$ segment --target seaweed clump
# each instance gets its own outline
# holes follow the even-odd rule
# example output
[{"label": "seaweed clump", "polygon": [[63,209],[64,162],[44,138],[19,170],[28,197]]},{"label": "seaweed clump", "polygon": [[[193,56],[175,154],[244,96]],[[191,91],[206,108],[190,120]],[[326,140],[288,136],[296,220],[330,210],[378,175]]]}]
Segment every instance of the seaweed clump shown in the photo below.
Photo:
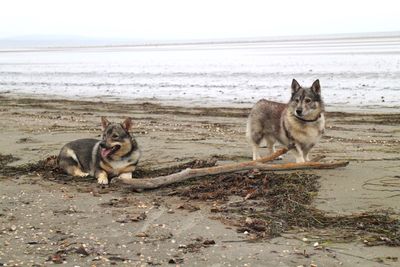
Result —
[{"label": "seaweed clump", "polygon": [[[338,242],[346,242],[358,240],[369,246],[379,245],[400,246],[400,221],[388,211],[377,211],[348,215],[340,215],[330,214],[315,208],[312,204],[319,188],[319,177],[313,174],[299,173],[281,173],[250,171],[238,173],[220,175],[182,188],[178,188],[176,193],[182,197],[191,200],[214,201],[211,211],[219,214],[216,218],[230,225],[237,227],[237,231],[248,234],[249,239],[254,240],[279,236],[283,233],[293,230],[298,230],[316,233],[320,230],[324,232],[323,239],[334,240]],[[240,200],[235,199],[231,196],[240,196]]]},{"label": "seaweed clump", "polygon": [[0,169],[3,169],[6,165],[15,161],[19,160],[19,158],[12,156],[14,155],[8,154],[6,155],[0,154]]},{"label": "seaweed clump", "polygon": [[[37,162],[23,164],[16,166],[6,166],[11,162],[18,160],[18,159],[11,155],[4,155],[0,154],[0,175],[7,177],[16,177],[22,175],[33,174],[41,176],[45,179],[59,181],[68,181],[73,180],[82,181],[91,180],[94,178],[80,178],[76,179],[73,177],[67,175],[57,166],[57,156],[53,155]],[[167,175],[174,173],[187,168],[201,168],[214,166],[217,161],[214,157],[209,159],[203,160],[196,159],[188,162],[173,166],[156,169],[139,168],[134,172],[135,178],[144,178]]]},{"label": "seaweed clump", "polygon": [[52,177],[59,174],[62,174],[61,170],[57,166],[57,156],[51,156],[43,160],[33,163],[29,163],[23,164],[16,166],[8,166],[8,164],[19,159],[11,155],[4,155],[0,154],[0,175],[7,177],[14,177],[22,175],[33,174],[31,173],[38,174],[44,177]]},{"label": "seaweed clump", "polygon": [[[243,171],[235,173],[218,175],[204,178],[200,181],[188,181],[167,187],[166,195],[177,195],[185,199],[212,202],[211,212],[216,214],[215,218],[235,227],[239,233],[247,233],[250,240],[259,240],[271,238],[293,230],[317,233],[322,230],[324,238],[344,242],[359,240],[370,246],[379,245],[400,246],[400,220],[394,217],[390,211],[377,211],[348,215],[341,215],[329,214],[321,210],[316,209],[312,204],[320,186],[318,175],[301,172],[293,172],[281,173],[253,171]],[[72,181],[83,183],[88,183],[93,178],[76,178],[63,174],[57,165],[57,156],[52,156],[38,162],[12,166],[6,165],[18,159],[10,155],[0,155],[0,176],[13,177],[21,175],[34,174],[53,181],[65,183]],[[216,162],[215,157],[205,160],[196,160],[170,167],[159,169],[138,169],[134,175],[139,178],[167,175],[188,168],[198,168],[214,166]]]}]

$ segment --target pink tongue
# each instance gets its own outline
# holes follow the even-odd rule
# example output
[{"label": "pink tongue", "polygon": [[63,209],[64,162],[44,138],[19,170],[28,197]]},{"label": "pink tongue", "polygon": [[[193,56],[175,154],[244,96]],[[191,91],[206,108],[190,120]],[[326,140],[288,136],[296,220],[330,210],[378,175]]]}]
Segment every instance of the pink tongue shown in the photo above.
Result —
[{"label": "pink tongue", "polygon": [[105,158],[109,155],[112,150],[112,148],[109,149],[103,148],[101,150],[101,155],[104,159]]}]

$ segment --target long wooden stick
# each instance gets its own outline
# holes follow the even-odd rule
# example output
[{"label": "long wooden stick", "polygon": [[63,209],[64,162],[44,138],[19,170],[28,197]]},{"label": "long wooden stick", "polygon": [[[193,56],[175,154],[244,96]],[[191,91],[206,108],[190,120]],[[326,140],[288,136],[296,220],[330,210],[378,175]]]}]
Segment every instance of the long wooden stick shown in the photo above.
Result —
[{"label": "long wooden stick", "polygon": [[254,167],[261,170],[270,171],[283,171],[296,170],[317,169],[333,169],[346,166],[350,163],[347,161],[333,161],[331,162],[324,163],[320,162],[311,162],[297,163],[275,164],[256,164]]},{"label": "long wooden stick", "polygon": [[169,175],[152,178],[138,179],[117,178],[119,180],[126,184],[132,185],[135,189],[154,189],[163,186],[183,181],[192,178],[197,178],[212,175],[234,172],[246,170],[256,169],[272,171],[294,170],[315,169],[329,169],[346,166],[349,162],[318,163],[320,162],[293,163],[281,164],[266,164],[264,163],[274,159],[287,152],[289,150],[284,148],[277,151],[269,157],[265,157],[258,160],[239,163],[236,163],[219,166],[204,168],[191,169],[189,168],[177,173]]}]

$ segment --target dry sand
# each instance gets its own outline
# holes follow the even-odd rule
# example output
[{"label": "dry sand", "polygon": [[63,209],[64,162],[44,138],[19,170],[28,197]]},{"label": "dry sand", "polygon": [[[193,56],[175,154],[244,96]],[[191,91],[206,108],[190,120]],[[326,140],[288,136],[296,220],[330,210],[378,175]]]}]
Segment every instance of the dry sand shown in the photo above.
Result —
[{"label": "dry sand", "polygon": [[[109,189],[99,189],[94,180],[81,183],[62,183],[48,180],[36,175],[27,173],[16,177],[0,177],[0,266],[45,266],[62,261],[67,266],[91,266],[126,265],[130,266],[179,264],[185,266],[394,266],[400,266],[398,261],[399,248],[386,246],[366,247],[361,240],[341,243],[326,243],[323,248],[315,243],[321,241],[311,232],[290,232],[276,238],[255,242],[245,242],[246,235],[214,218],[210,210],[215,203],[211,202],[191,201],[199,210],[179,209],[186,200],[170,194],[171,188],[137,192],[118,184],[111,185]],[[58,153],[63,144],[74,139],[100,136],[100,116],[107,116],[114,121],[122,120],[126,116],[131,116],[136,124],[133,131],[143,152],[140,168],[160,168],[195,159],[205,159],[215,154],[224,160],[218,163],[249,160],[252,154],[244,136],[247,109],[223,108],[186,108],[144,103],[109,103],[57,100],[48,100],[7,96],[0,98],[0,154],[11,154],[21,159],[10,165],[37,161]],[[390,208],[394,214],[399,214],[400,182],[400,128],[400,114],[336,113],[328,113],[326,135],[313,151],[311,155],[325,155],[327,159],[350,160],[349,167],[333,170],[307,171],[320,176],[321,187],[314,203],[318,209],[339,214],[349,214]],[[293,161],[292,155],[287,155],[283,161]],[[237,197],[235,201],[248,201]]]}]

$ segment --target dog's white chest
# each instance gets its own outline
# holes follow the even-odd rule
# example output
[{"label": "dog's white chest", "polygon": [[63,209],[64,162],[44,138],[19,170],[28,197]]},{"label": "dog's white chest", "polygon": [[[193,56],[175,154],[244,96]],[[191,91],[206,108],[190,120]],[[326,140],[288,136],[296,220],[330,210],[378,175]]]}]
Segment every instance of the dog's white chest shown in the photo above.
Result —
[{"label": "dog's white chest", "polygon": [[301,143],[307,145],[307,144],[311,144],[313,145],[317,143],[320,139],[324,130],[325,126],[325,119],[323,113],[320,118],[317,122],[304,124],[305,123],[291,123],[292,127],[291,127],[290,131],[292,138],[294,138],[296,142]]},{"label": "dog's white chest", "polygon": [[321,132],[318,128],[314,127],[305,127],[304,131],[300,131],[299,134],[295,135],[295,137],[296,141],[297,141],[304,144],[316,144],[319,140],[321,136]]},{"label": "dog's white chest", "polygon": [[122,169],[126,168],[131,163],[127,160],[123,160],[119,161],[110,161],[109,164],[112,168],[114,170],[117,172]]},{"label": "dog's white chest", "polygon": [[111,160],[106,163],[112,168],[112,172],[116,175],[127,172],[132,172],[135,170],[137,161],[139,159],[140,155],[140,151],[136,150],[129,157],[117,160]]}]

